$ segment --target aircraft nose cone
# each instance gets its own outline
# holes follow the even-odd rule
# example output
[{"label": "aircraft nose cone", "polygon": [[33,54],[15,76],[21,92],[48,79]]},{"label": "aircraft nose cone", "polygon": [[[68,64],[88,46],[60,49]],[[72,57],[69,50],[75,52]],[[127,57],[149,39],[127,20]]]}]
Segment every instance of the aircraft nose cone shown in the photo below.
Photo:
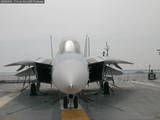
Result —
[{"label": "aircraft nose cone", "polygon": [[68,60],[70,61],[65,61],[61,63],[57,66],[56,67],[54,72],[53,73],[53,78],[55,82],[54,82],[57,88],[61,91],[67,94],[73,94],[77,93],[86,85],[88,81],[87,82],[88,78],[88,71],[86,66],[82,63],[78,61],[74,60]]},{"label": "aircraft nose cone", "polygon": [[80,87],[81,78],[84,79],[79,75],[84,73],[81,73],[83,72],[78,69],[78,65],[75,66],[75,64],[73,68],[73,65],[71,68],[71,66],[67,68],[66,66],[65,69],[62,74],[63,74],[63,78],[62,78],[64,83],[65,83],[63,87],[64,87],[64,90],[66,93],[73,94],[79,91],[80,90],[79,85]]}]

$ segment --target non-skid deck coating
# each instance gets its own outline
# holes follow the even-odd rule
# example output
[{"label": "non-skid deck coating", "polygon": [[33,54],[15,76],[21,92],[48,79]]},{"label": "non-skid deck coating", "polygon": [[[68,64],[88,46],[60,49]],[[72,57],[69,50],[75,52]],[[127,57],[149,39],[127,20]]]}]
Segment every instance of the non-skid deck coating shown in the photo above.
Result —
[{"label": "non-skid deck coating", "polygon": [[59,103],[60,103],[61,115],[61,120],[90,120],[87,114],[83,108],[80,104],[78,104],[78,108],[76,109],[73,108],[73,104],[69,106],[72,108],[65,109],[63,108],[64,104],[63,106],[63,100],[60,100]]},{"label": "non-skid deck coating", "polygon": [[[142,80],[139,73],[138,76],[132,77],[127,75],[126,80],[123,76],[118,78],[115,82],[117,86],[116,88],[113,88],[113,93],[109,96],[105,96],[100,93],[95,94],[97,88],[97,84],[91,84],[90,87],[94,90],[88,90],[84,91],[84,97],[88,97],[94,101],[92,102],[86,103],[80,99],[79,102],[85,112],[90,120],[160,120],[160,79],[154,80],[156,81],[151,81],[147,80],[147,75]],[[19,92],[22,87],[22,84],[0,84],[0,120],[61,120],[63,114],[67,119],[73,120],[67,117],[68,116],[72,117],[73,114],[68,113],[68,111],[63,112],[61,110],[59,101],[55,102],[59,94],[54,88],[50,88],[50,85],[42,85],[41,90],[43,94],[38,96],[29,96],[29,89],[21,93]],[[81,112],[77,111],[77,116]]]}]

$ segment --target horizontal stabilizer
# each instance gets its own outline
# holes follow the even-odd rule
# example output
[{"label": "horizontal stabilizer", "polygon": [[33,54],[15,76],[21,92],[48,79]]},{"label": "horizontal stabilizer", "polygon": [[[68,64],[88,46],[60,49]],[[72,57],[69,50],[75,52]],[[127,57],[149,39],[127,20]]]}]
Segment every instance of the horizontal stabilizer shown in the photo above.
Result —
[{"label": "horizontal stabilizer", "polygon": [[22,77],[29,75],[31,76],[35,75],[34,68],[35,67],[30,67],[32,68],[29,68],[20,72],[16,74],[15,75],[15,76]]},{"label": "horizontal stabilizer", "polygon": [[20,68],[17,69],[17,71],[19,71],[25,68],[25,65],[21,65]]},{"label": "horizontal stabilizer", "polygon": [[118,64],[114,64],[115,67],[121,69],[122,69]]},{"label": "horizontal stabilizer", "polygon": [[108,66],[106,66],[106,71],[104,72],[108,75],[122,75],[124,73],[121,71]]}]

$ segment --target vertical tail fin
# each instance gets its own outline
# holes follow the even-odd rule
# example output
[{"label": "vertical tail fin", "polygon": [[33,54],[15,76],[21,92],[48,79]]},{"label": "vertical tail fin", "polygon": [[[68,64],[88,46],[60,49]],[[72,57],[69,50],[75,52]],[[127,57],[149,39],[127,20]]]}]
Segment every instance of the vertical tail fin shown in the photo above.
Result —
[{"label": "vertical tail fin", "polygon": [[[51,57],[52,61],[51,64],[53,64],[53,49],[52,38],[52,34],[50,37],[50,43],[51,47],[50,45],[51,49]],[[52,89],[53,80],[52,76],[53,66],[51,69],[51,87]]]},{"label": "vertical tail fin", "polygon": [[90,38],[88,36],[88,57],[90,57]]},{"label": "vertical tail fin", "polygon": [[50,40],[51,50],[51,57],[53,60],[53,49],[52,40],[52,36],[50,36]]},{"label": "vertical tail fin", "polygon": [[85,57],[89,57],[90,55],[90,37],[89,39],[88,35],[86,35],[85,42],[84,51],[84,55]]},{"label": "vertical tail fin", "polygon": [[85,40],[84,52],[84,56],[87,57],[87,34]]}]

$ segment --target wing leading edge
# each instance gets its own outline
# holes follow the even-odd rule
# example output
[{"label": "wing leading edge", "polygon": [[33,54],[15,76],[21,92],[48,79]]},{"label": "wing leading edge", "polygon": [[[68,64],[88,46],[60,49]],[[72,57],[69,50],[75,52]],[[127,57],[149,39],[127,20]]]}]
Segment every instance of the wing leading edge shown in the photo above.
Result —
[{"label": "wing leading edge", "polygon": [[[31,76],[35,75],[36,76],[38,81],[46,83],[51,83],[52,81],[51,76],[52,64],[52,60],[50,59],[38,58],[38,59],[34,61],[35,60],[31,60],[25,61],[27,60],[23,61],[20,61],[6,65],[4,66],[20,66],[20,68],[16,71],[20,71],[15,75],[19,77],[27,76],[27,75]],[[27,69],[24,68],[28,67],[27,68]]]}]

